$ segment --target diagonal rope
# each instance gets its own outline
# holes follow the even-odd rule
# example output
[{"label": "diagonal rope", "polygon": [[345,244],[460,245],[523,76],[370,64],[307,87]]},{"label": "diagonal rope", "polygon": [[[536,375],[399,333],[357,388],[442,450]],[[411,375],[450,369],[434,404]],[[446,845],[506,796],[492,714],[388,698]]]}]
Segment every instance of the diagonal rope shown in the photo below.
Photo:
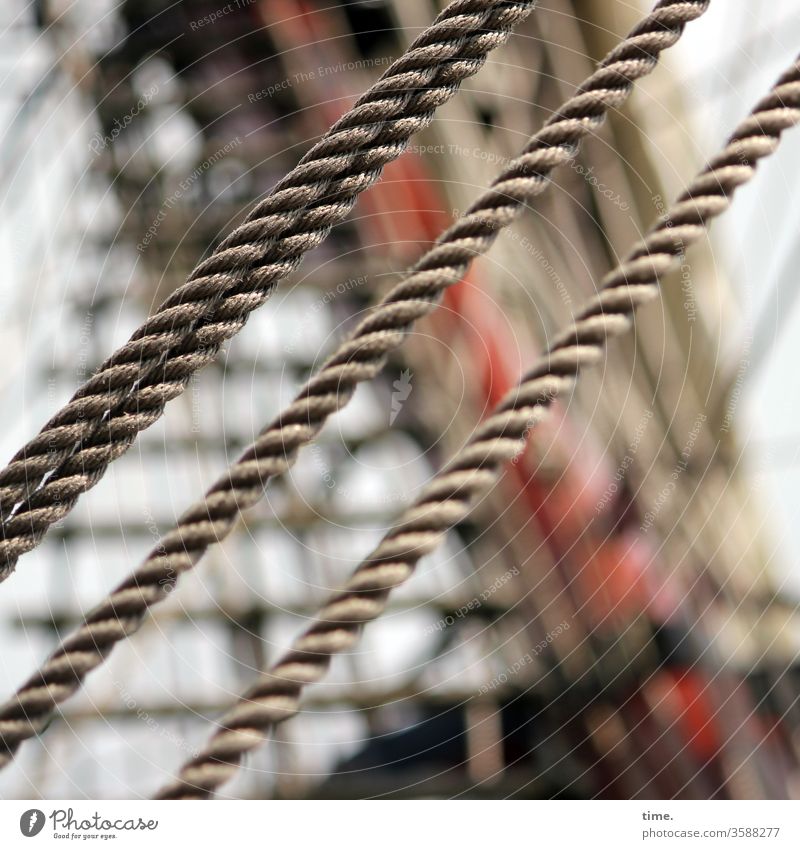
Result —
[{"label": "diagonal rope", "polygon": [[677,265],[688,246],[702,238],[709,222],[728,209],[736,189],[753,179],[758,161],[776,151],[782,132],[800,123],[800,58],[736,130],[726,146],[693,181],[668,212],[614,270],[605,277],[600,292],[586,304],[570,327],[558,335],[542,358],[478,428],[449,464],[430,481],[421,495],[353,574],[342,591],[332,596],[309,628],[295,641],[291,649],[256,682],[219,721],[219,727],[200,754],[183,765],[177,780],[157,794],[159,799],[208,798],[235,774],[243,756],[261,744],[275,724],[297,714],[302,688],[323,678],[334,655],[353,648],[364,625],[384,612],[390,592],[410,578],[419,559],[435,549],[447,531],[467,516],[478,497],[496,483],[504,464],[517,458],[531,429],[546,415],[553,400],[570,392],[581,368],[599,363],[607,340],[630,330],[634,311],[642,304],[658,296],[660,279]]},{"label": "diagonal rope", "polygon": [[0,472],[0,581],[9,575],[21,555],[37,545],[51,524],[69,514],[80,494],[99,482],[109,464],[129,449],[137,434],[160,418],[168,401],[182,394],[192,374],[213,360],[222,343],[236,334],[244,325],[250,313],[268,299],[278,281],[296,268],[304,254],[321,243],[332,227],[350,212],[358,195],[378,179],[384,165],[400,156],[412,135],[430,124],[436,109],[454,95],[462,81],[480,70],[489,52],[506,41],[514,27],[529,14],[536,0],[454,0],[382,76],[249,214],[245,222],[234,230],[121,348],[117,350]]},{"label": "diagonal rope", "polygon": [[312,440],[329,416],[348,403],[358,383],[379,373],[388,352],[400,345],[413,320],[437,307],[439,293],[462,278],[474,256],[487,252],[500,230],[522,214],[525,203],[546,189],[550,171],[574,157],[579,139],[598,128],[608,110],[621,104],[632,90],[632,81],[652,72],[662,51],[677,42],[686,23],[704,13],[709,0],[678,3],[662,0],[551,118],[546,125],[455,225],[446,231],[409,274],[360,325],[295,399],[208,491],[205,497],[190,507],[139,567],[101,603],[0,711],[0,768],[7,764],[22,741],[42,732],[56,707],[78,689],[88,673],[102,663],[115,644],[133,633],[141,624],[150,607],[165,599],[181,573],[193,568],[208,548],[231,533],[240,511],[260,501],[268,478],[284,473],[292,464],[300,447]]}]

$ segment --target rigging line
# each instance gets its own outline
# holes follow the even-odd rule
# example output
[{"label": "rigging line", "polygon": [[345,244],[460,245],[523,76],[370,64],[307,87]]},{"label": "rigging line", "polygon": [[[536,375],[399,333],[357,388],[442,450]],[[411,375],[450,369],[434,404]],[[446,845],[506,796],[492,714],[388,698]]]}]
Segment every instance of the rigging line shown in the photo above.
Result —
[{"label": "rigging line", "polygon": [[571,325],[558,336],[541,359],[478,427],[462,450],[431,481],[374,550],[354,572],[342,591],[333,595],[316,618],[281,659],[263,674],[223,717],[203,750],[183,766],[176,781],[159,791],[157,799],[207,799],[236,773],[244,755],[258,747],[276,724],[297,713],[303,687],[323,679],[333,656],[354,647],[364,625],[382,614],[391,592],[410,578],[419,560],[438,546],[447,531],[467,516],[478,498],[498,481],[503,466],[519,457],[531,429],[544,418],[556,398],[569,394],[582,368],[600,363],[607,340],[631,330],[635,309],[659,296],[659,280],[676,266],[688,247],[704,235],[710,222],[729,208],[735,191],[754,177],[758,161],[774,153],[784,131],[800,123],[800,62],[799,58],[731,136],[727,145],[694,180],[667,213],[604,280],[598,294],[588,301]]},{"label": "rigging line", "polygon": [[304,254],[324,241],[332,226],[346,217],[360,193],[377,181],[384,165],[402,155],[411,136],[431,123],[436,109],[454,95],[463,80],[478,72],[490,51],[504,43],[535,6],[535,0],[453,0],[411,46],[322,138],[205,260],[201,261],[188,278],[98,370],[0,472],[0,514],[3,523],[0,544],[0,581],[8,577],[20,555],[37,546],[49,527],[69,513],[81,494],[99,482],[109,464],[128,450],[138,434],[160,418],[168,401],[182,394],[192,374],[212,361],[222,344],[242,329],[250,313],[268,299],[280,279],[294,271]]},{"label": "rigging line", "polygon": [[39,733],[47,724],[56,706],[77,690],[88,673],[101,664],[114,646],[139,628],[150,607],[165,599],[182,573],[193,568],[208,548],[230,534],[242,510],[260,501],[267,480],[291,467],[301,446],[313,440],[329,416],[346,405],[359,383],[379,373],[390,351],[400,346],[414,320],[436,308],[440,294],[463,277],[475,256],[487,252],[501,230],[522,215],[525,205],[549,185],[548,174],[574,157],[580,139],[599,127],[609,109],[619,107],[633,90],[633,81],[653,72],[662,51],[678,42],[686,23],[700,17],[708,7],[708,0],[669,2],[661,1],[604,60],[569,100],[561,106],[515,159],[455,224],[445,231],[402,281],[367,316],[298,395],[197,503],[184,512],[177,524],[150,553],[143,563],[86,617],[85,623],[66,638],[42,668],[0,709],[0,769],[7,764],[22,741]]}]

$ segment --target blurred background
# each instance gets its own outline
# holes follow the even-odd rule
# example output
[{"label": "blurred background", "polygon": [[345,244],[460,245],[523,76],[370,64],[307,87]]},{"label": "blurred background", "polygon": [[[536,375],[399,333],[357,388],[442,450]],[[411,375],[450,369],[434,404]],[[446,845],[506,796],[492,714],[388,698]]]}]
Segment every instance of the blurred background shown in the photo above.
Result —
[{"label": "blurred background", "polygon": [[[394,597],[386,615],[366,629],[358,651],[337,659],[327,680],[309,689],[303,713],[282,726],[225,791],[237,797],[799,798],[800,531],[796,359],[800,315],[797,308],[800,139],[795,133],[665,287],[663,300],[639,312],[635,334],[611,346],[602,368],[585,374],[573,399],[535,432],[525,457]],[[210,733],[213,720],[283,648],[543,347],[644,229],[658,217],[798,51],[800,13],[794,0],[718,0],[579,156],[410,338],[379,379],[363,387],[322,436],[156,612],[0,777],[3,798],[133,798],[153,793]],[[6,366],[0,375],[0,450],[4,462],[146,316],[434,17],[440,5],[428,0],[191,0],[6,0],[0,8],[0,329]],[[9,696],[85,612],[126,575],[292,394],[357,317],[469,203],[650,5],[629,0],[544,0],[506,46],[498,50],[356,207],[188,389],[0,588],[0,687]]]}]

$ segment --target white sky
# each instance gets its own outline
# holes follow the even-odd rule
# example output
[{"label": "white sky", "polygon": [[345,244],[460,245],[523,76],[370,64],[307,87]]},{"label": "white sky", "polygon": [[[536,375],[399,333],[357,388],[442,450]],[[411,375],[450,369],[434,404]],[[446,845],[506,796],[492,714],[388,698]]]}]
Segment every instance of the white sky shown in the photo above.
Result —
[{"label": "white sky", "polygon": [[[742,326],[729,329],[740,336],[744,358],[762,363],[746,376],[737,424],[750,449],[752,470],[765,484],[763,493],[768,520],[782,545],[775,566],[780,575],[784,570],[795,593],[800,594],[800,503],[795,495],[800,488],[800,421],[800,378],[796,363],[800,348],[800,307],[792,298],[800,283],[794,272],[800,262],[800,203],[796,189],[800,167],[800,132],[787,133],[778,154],[762,166],[755,182],[741,190],[731,211],[714,227],[718,256],[725,266],[740,300]],[[679,79],[684,80],[689,105],[698,122],[699,144],[705,155],[713,154],[734,127],[800,51],[800,3],[796,0],[716,0],[702,19],[690,25],[676,52]]]}]

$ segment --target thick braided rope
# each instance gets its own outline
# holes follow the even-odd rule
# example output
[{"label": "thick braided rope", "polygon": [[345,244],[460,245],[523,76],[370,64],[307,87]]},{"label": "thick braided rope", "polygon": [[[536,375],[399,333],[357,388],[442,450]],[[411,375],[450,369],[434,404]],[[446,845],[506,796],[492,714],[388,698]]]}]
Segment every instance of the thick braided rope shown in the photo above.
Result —
[{"label": "thick braided rope", "polygon": [[[547,187],[546,174],[575,155],[577,141],[598,126],[607,109],[622,102],[633,87],[626,73],[635,79],[652,70],[661,51],[677,41],[685,23],[704,12],[708,3],[662,3],[601,63],[600,68],[552,118],[550,124],[531,140],[522,156],[511,164],[473,206],[469,212],[436,242],[402,284],[397,286],[300,392],[295,400],[262,434],[210,489],[203,500],[190,507],[139,568],[104,601],[0,711],[0,768],[6,764],[22,741],[36,735],[47,725],[55,707],[77,690],[88,673],[102,662],[112,648],[138,628],[150,607],[164,599],[181,573],[194,567],[208,548],[231,533],[240,512],[262,498],[265,482],[290,468],[300,447],[312,440],[329,416],[347,403],[359,382],[377,374],[388,351],[399,346],[409,325],[419,316],[436,308],[437,294],[462,277],[474,255],[488,251],[498,231],[520,215],[526,202]],[[562,126],[562,144],[552,147],[553,129]],[[531,170],[527,177],[515,177],[523,167]],[[609,89],[609,74],[619,88]],[[484,218],[496,211],[497,217]]]},{"label": "thick braided rope", "polygon": [[334,224],[344,219],[361,193],[378,179],[384,165],[401,155],[412,135],[430,124],[436,109],[454,95],[462,81],[480,70],[489,52],[507,40],[511,30],[531,12],[535,0],[455,0],[309,152],[300,162],[190,276],[133,335],[129,342],[116,351],[0,473],[0,514],[3,532],[0,541],[0,581],[12,571],[19,556],[37,545],[49,526],[69,513],[81,493],[98,483],[109,463],[129,449],[137,434],[161,417],[167,402],[181,394],[193,373],[213,360],[221,344],[241,330],[251,312],[267,300],[278,281],[296,268],[304,254],[322,242]]},{"label": "thick braided rope", "polygon": [[269,669],[219,722],[219,728],[201,752],[181,769],[178,780],[158,793],[160,799],[208,798],[236,772],[243,756],[262,743],[274,725],[297,713],[302,688],[323,678],[334,655],[353,648],[364,625],[384,612],[390,592],[410,578],[419,559],[436,548],[446,531],[465,518],[478,497],[496,483],[503,465],[518,456],[532,427],[545,415],[553,399],[570,391],[582,367],[600,362],[607,339],[628,331],[635,309],[658,295],[660,278],[675,266],[688,246],[702,237],[710,221],[726,210],[736,189],[754,177],[757,161],[776,151],[782,132],[800,123],[800,59],[735,132],[727,146],[692,183],[667,214],[605,280],[599,294],[586,305],[570,327],[556,338],[545,355],[490,415],[446,468],[434,477],[417,500],[352,575],[344,589],[329,600],[314,623],[295,641],[291,650]]}]

